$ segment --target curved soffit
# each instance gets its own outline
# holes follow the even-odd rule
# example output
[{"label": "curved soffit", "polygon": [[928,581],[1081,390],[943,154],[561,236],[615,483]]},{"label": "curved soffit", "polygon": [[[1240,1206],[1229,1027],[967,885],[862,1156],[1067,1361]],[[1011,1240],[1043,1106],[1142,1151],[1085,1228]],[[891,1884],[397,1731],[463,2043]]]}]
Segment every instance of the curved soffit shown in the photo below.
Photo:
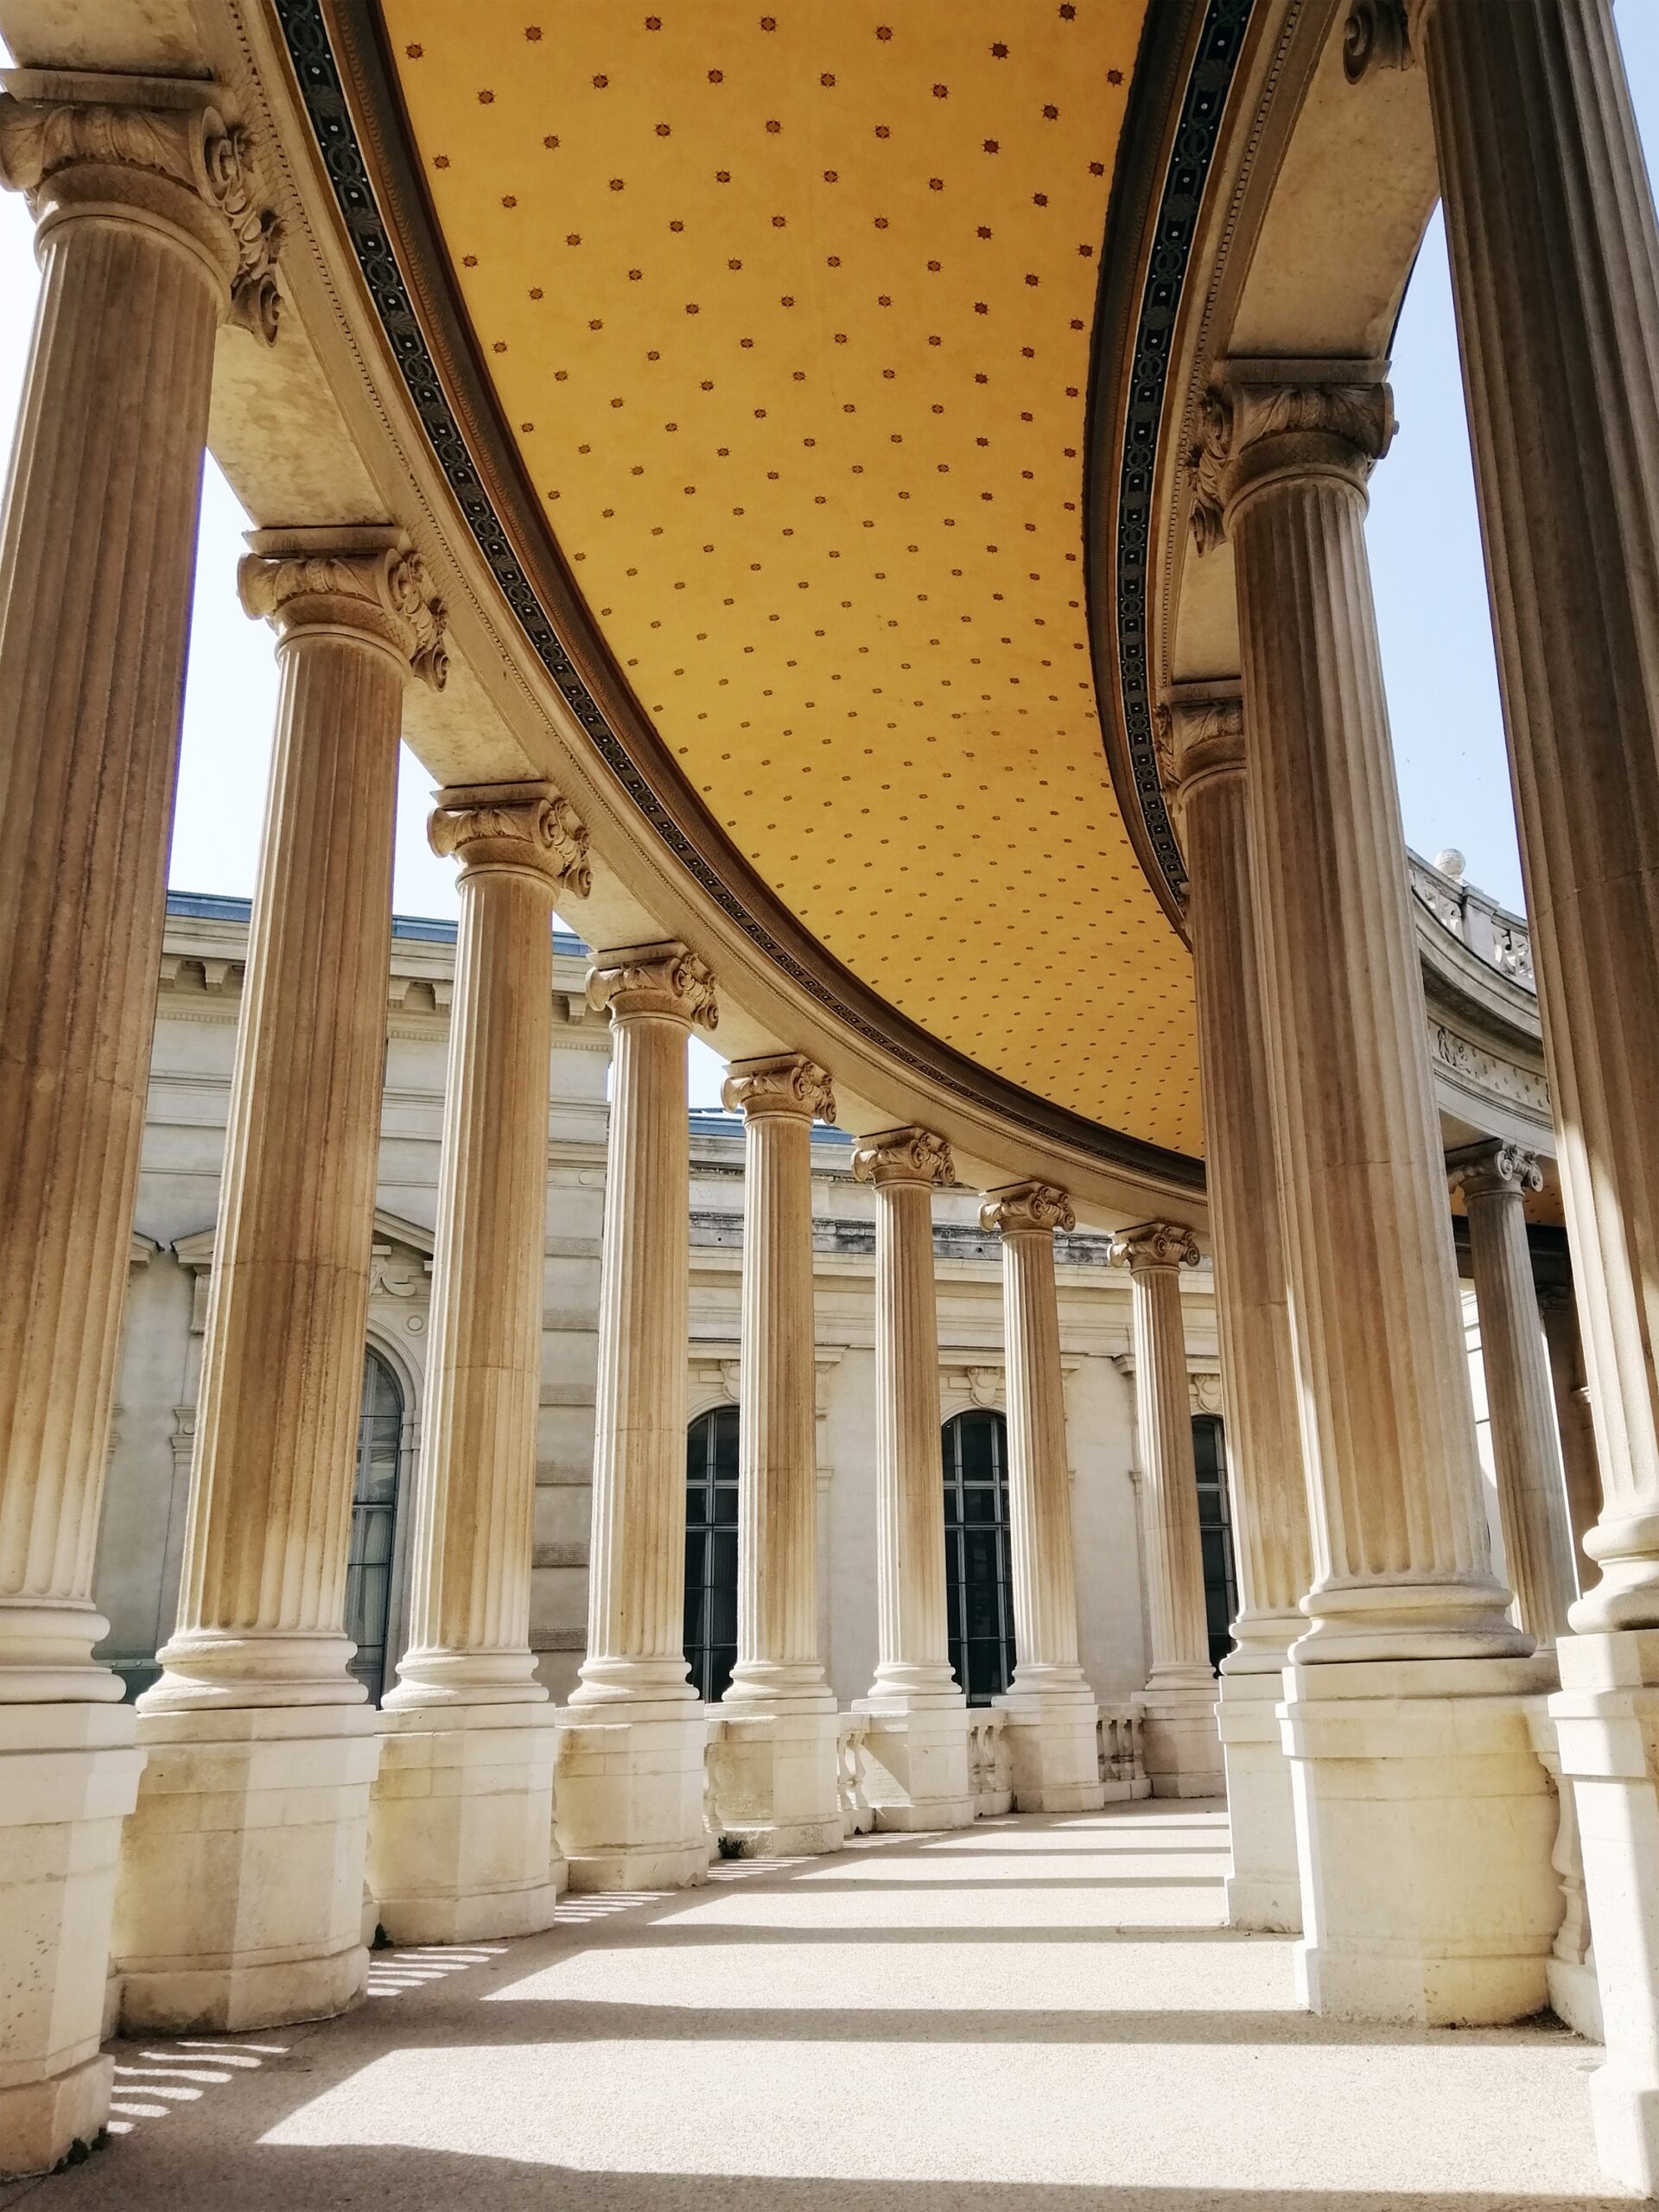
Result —
[{"label": "curved soffit", "polygon": [[1089,0],[1023,10],[981,0],[854,0],[830,7],[620,9],[599,0],[457,14],[448,0],[383,0],[383,27],[412,146],[480,360],[549,527],[628,683],[716,823],[830,951],[882,997],[961,1053],[1077,1115],[1177,1153],[1198,1151],[1199,1119],[1190,964],[1132,849],[1103,754],[1084,605],[1083,448],[1098,257],[1145,0]]}]

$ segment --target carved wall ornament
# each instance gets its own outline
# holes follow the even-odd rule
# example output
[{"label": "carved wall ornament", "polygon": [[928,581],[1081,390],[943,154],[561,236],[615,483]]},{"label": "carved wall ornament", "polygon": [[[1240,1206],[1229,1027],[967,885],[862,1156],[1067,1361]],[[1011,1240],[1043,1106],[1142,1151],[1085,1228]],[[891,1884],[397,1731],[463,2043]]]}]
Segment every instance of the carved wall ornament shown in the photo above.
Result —
[{"label": "carved wall ornament", "polygon": [[588,1000],[593,1011],[609,1011],[613,1022],[642,1016],[665,1015],[714,1031],[718,1022],[718,1009],[714,978],[704,960],[678,940],[602,952],[588,978]]},{"label": "carved wall ornament", "polygon": [[836,1109],[830,1076],[804,1053],[789,1053],[732,1064],[721,1090],[722,1103],[728,1112],[741,1112],[746,1117],[782,1113],[833,1124]]},{"label": "carved wall ornament", "polygon": [[938,1187],[953,1185],[957,1180],[950,1147],[943,1137],[918,1127],[909,1126],[879,1134],[861,1141],[853,1150],[852,1166],[855,1179],[880,1186],[914,1182]]},{"label": "carved wall ornament", "polygon": [[458,859],[463,875],[486,869],[521,871],[547,880],[556,889],[582,899],[591,888],[588,833],[572,805],[549,784],[543,782],[506,785],[451,786],[441,791],[429,823],[429,842],[435,855]]},{"label": "carved wall ornament", "polygon": [[979,1221],[983,1230],[1004,1236],[1023,1233],[1051,1234],[1056,1230],[1069,1231],[1076,1228],[1076,1216],[1067,1194],[1058,1187],[1032,1180],[988,1192],[980,1210]]},{"label": "carved wall ornament", "polygon": [[1542,1191],[1544,1179],[1541,1164],[1535,1153],[1510,1141],[1494,1139],[1459,1148],[1446,1156],[1448,1183],[1452,1189],[1462,1188],[1466,1199],[1509,1192],[1521,1197]]},{"label": "carved wall ornament", "polygon": [[1388,449],[1395,429],[1391,391],[1386,382],[1348,380],[1335,374],[1328,383],[1299,377],[1274,381],[1241,378],[1211,387],[1200,406],[1200,440],[1189,456],[1193,493],[1191,524],[1195,547],[1201,556],[1225,537],[1227,511],[1255,482],[1283,470],[1340,474],[1363,483]]},{"label": "carved wall ornament", "polygon": [[1231,694],[1201,699],[1172,698],[1162,709],[1169,730],[1171,785],[1183,804],[1201,784],[1216,776],[1242,772],[1245,764],[1245,732],[1242,695]]},{"label": "carved wall ornament", "polygon": [[423,563],[397,529],[378,524],[351,530],[262,531],[250,534],[251,551],[238,566],[238,588],[244,609],[251,616],[270,621],[283,641],[304,627],[354,628],[390,645],[435,691],[442,690],[448,674],[444,605],[429,589]]},{"label": "carved wall ornament", "polygon": [[1221,1416],[1224,1412],[1222,1377],[1217,1370],[1189,1371],[1188,1388],[1190,1409],[1194,1414]]},{"label": "carved wall ornament", "polygon": [[1440,1021],[1430,1020],[1429,1038],[1432,1056],[1443,1068],[1479,1090],[1518,1106],[1541,1120],[1548,1120],[1550,1107],[1547,1082],[1540,1076],[1478,1046]]},{"label": "carved wall ornament", "polygon": [[[151,92],[155,105],[95,97],[118,89],[120,79],[67,73],[17,72],[12,82],[20,88],[0,95],[0,181],[24,193],[32,213],[41,215],[48,200],[45,188],[78,169],[96,173],[86,181],[101,200],[111,199],[107,172],[127,171],[142,200],[142,180],[153,179],[182,188],[224,226],[207,226],[207,241],[220,248],[227,281],[227,317],[269,344],[276,342],[282,306],[275,271],[282,244],[281,225],[274,212],[259,205],[257,179],[246,135],[226,122],[203,85],[185,80],[133,79],[134,93]],[[62,195],[66,202],[92,195],[77,190]]]},{"label": "carved wall ornament", "polygon": [[1399,70],[1411,66],[1416,56],[1408,0],[1353,0],[1344,25],[1343,54],[1344,73],[1350,84],[1357,84],[1372,69]]},{"label": "carved wall ornament", "polygon": [[1192,1229],[1181,1224],[1154,1221],[1121,1230],[1113,1236],[1110,1255],[1113,1264],[1128,1267],[1132,1274],[1155,1268],[1174,1268],[1198,1266],[1201,1255]]}]

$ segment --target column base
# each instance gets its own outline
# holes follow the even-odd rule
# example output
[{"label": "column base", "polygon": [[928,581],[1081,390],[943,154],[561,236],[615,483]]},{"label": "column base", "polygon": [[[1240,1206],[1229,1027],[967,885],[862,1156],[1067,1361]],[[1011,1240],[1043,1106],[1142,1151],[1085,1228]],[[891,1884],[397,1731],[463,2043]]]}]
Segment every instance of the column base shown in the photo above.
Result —
[{"label": "column base", "polygon": [[566,1860],[572,1892],[667,1889],[696,1885],[706,1880],[711,1846],[704,1810],[708,1711],[701,1702],[680,1700],[628,1704],[620,1701],[559,1709],[555,1797],[556,1840]]},{"label": "column base", "polygon": [[1215,1679],[1206,1675],[1195,1681],[1151,1685],[1134,1700],[1141,1716],[1142,1760],[1154,1797],[1186,1799],[1223,1796],[1225,1783],[1216,1715],[1217,1687]]},{"label": "column base", "polygon": [[0,2018],[0,2179],[48,2171],[78,2143],[95,2139],[108,2117],[111,2062],[99,2056],[122,1823],[135,1802],[144,1756],[135,1745],[135,1717],[130,1706],[90,1703],[0,1706],[0,1989],[6,1993]]},{"label": "column base", "polygon": [[1005,1716],[1003,1742],[1011,1766],[1014,1810],[1024,1813],[1071,1813],[1100,1809],[1106,1799],[1099,1772],[1098,1705],[1087,1690],[1023,1693],[1017,1687],[992,1702]]},{"label": "column base", "polygon": [[1553,1956],[1545,1962],[1550,2008],[1567,2026],[1592,2044],[1605,2044],[1605,2037],[1599,1980],[1593,1957],[1585,1961],[1567,1961]]},{"label": "column base", "polygon": [[730,1838],[746,1856],[811,1855],[841,1850],[844,1840],[838,1776],[839,1714],[832,1707],[822,1710],[750,1712],[745,1704],[723,1706],[709,1716],[708,1758],[716,1821],[721,1843]]},{"label": "column base", "polygon": [[969,1713],[958,1691],[954,1700],[935,1695],[910,1700],[901,1692],[891,1692],[855,1702],[852,1710],[868,1719],[865,1738],[866,1789],[877,1830],[931,1832],[971,1826],[976,1815],[969,1754]]},{"label": "column base", "polygon": [[1278,1712],[1283,1685],[1280,1673],[1224,1673],[1220,1675],[1217,1724],[1224,1759],[1232,1866],[1225,1886],[1229,1926],[1261,1932],[1301,1933],[1301,1895],[1290,1762],[1286,1756]]},{"label": "column base", "polygon": [[1574,1790],[1606,2061],[1589,2082],[1599,2158],[1605,2172],[1646,2195],[1659,2195],[1659,1629],[1563,1636],[1556,1646],[1561,1688],[1548,1702],[1564,1776]]},{"label": "column base", "polygon": [[122,1977],[121,2024],[129,2031],[232,2032],[334,2016],[361,1996],[367,1974],[361,1910],[371,1789],[381,1752],[375,1713],[365,1705],[200,1708],[138,1715],[138,1740],[149,1758],[124,1844],[115,1915],[115,1949]]},{"label": "column base", "polygon": [[381,1928],[398,1943],[467,1942],[536,1933],[551,1925],[567,1872],[553,1834],[553,1783],[558,1731],[550,1706],[523,1701],[499,1705],[437,1704],[381,1711],[382,1753],[372,1797],[368,1835],[368,1874]]},{"label": "column base", "polygon": [[1294,1664],[1286,1669],[1281,1718],[1293,1776],[1306,1939],[1295,1949],[1299,1993],[1312,2011],[1334,2018],[1440,2025],[1497,2025],[1532,2015],[1548,2003],[1547,1962],[1561,1912],[1561,1892],[1552,1863],[1558,1813],[1548,1775],[1532,1746],[1529,1713],[1552,1678],[1548,1659],[1433,1660]]}]

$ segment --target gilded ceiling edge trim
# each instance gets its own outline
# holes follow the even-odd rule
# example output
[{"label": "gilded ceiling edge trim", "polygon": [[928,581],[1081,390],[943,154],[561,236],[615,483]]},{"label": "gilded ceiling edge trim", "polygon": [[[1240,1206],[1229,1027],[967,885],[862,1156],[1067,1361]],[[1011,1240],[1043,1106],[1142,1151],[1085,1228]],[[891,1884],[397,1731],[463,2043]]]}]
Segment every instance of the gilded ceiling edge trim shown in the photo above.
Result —
[{"label": "gilded ceiling edge trim", "polygon": [[[1183,13],[1154,11],[1135,77],[1117,180],[1110,199],[1090,380],[1087,582],[1095,678],[1109,771],[1138,855],[1170,919],[1184,937],[1185,870],[1163,793],[1155,749],[1147,641],[1152,507],[1173,344],[1207,182],[1255,0],[1194,0]],[[1152,132],[1179,87],[1180,106],[1162,149]],[[1144,271],[1135,296],[1128,275],[1113,278],[1117,270]],[[1202,20],[1188,48],[1192,21],[1202,5]],[[1179,75],[1183,54],[1190,51],[1184,86]],[[1121,386],[1110,381],[1117,365],[1124,365]],[[1162,151],[1161,176],[1153,165]]]},{"label": "gilded ceiling edge trim", "polygon": [[[270,0],[307,120],[363,283],[424,435],[479,550],[527,641],[582,728],[645,822],[723,912],[786,977],[876,1049],[959,1096],[1049,1141],[1070,1145],[1111,1166],[1198,1192],[1205,1186],[1202,1161],[1081,1116],[973,1062],[888,1005],[798,925],[709,817],[627,685],[568,571],[524,477],[518,452],[505,435],[438,238],[423,181],[408,158],[408,135],[384,53],[375,0]],[[385,222],[353,106],[361,111],[397,222]],[[330,32],[332,16],[348,58],[349,79]],[[781,941],[780,930],[797,937],[801,951]],[[517,512],[512,534],[499,509]],[[753,909],[772,909],[771,926]]]}]

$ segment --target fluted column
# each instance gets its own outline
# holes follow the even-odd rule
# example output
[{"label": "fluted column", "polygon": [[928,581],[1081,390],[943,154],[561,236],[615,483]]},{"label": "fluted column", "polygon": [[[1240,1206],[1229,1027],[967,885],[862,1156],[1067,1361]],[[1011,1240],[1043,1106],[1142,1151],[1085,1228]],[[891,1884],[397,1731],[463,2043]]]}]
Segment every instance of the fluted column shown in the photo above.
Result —
[{"label": "fluted column", "polygon": [[130,105],[115,79],[11,70],[0,101],[0,181],[29,195],[43,278],[0,528],[0,798],[10,842],[0,898],[0,2176],[44,2170],[105,2124],[111,2068],[98,2053],[121,1819],[133,1802],[141,1760],[118,1679],[90,1656],[108,1629],[91,1599],[144,1111],[173,804],[201,473],[217,327],[230,319],[275,335],[276,226],[258,205],[245,141],[223,120],[211,85],[134,79]]},{"label": "fluted column", "polygon": [[1576,1594],[1564,1478],[1554,1421],[1551,1383],[1526,1234],[1523,1197],[1542,1188],[1542,1173],[1534,1155],[1503,1141],[1489,1140],[1447,1157],[1452,1187],[1461,1189],[1465,1202],[1505,1556],[1522,1625],[1541,1647],[1553,1646],[1567,1630],[1567,1611]]},{"label": "fluted column", "polygon": [[[442,614],[406,541],[387,526],[253,532],[239,579],[245,607],[275,626],[282,688],[234,1067],[177,1625],[138,1709],[150,1760],[127,1842],[116,1921],[130,2024],[244,2027],[338,2010],[359,1990],[366,1963],[359,1931],[364,1839],[378,1745],[342,1624],[376,1188],[397,768],[404,690],[412,668],[435,685],[443,680]],[[270,1874],[256,1877],[276,1827],[283,1840]],[[192,1811],[198,1827],[183,1849],[175,1823]],[[261,1880],[261,1914],[249,1917],[245,1891]]]},{"label": "fluted column", "polygon": [[588,981],[589,1003],[609,1010],[613,1043],[608,1160],[601,1267],[588,1645],[561,1745],[556,1818],[575,1889],[674,1885],[702,1878],[708,1861],[703,1824],[704,1710],[689,1680],[683,1649],[687,1326],[690,1186],[686,1048],[694,1023],[713,1029],[718,1018],[713,979],[700,957],[674,941],[601,953]]},{"label": "fluted column", "polygon": [[1271,1099],[1250,855],[1246,741],[1240,690],[1217,687],[1206,697],[1173,700],[1168,717],[1189,881],[1187,921],[1193,954],[1217,1320],[1226,1408],[1226,1438],[1240,1609],[1233,1627],[1235,1647],[1222,1662],[1218,1719],[1227,1777],[1232,1860],[1227,1900],[1232,1925],[1294,1930],[1300,1913],[1290,1777],[1275,1715],[1287,1649],[1306,1624],[1299,1604],[1312,1579],[1311,1541]]},{"label": "fluted column", "polygon": [[867,1138],[853,1152],[854,1176],[874,1187],[876,1210],[875,1407],[878,1661],[871,1694],[855,1707],[873,1715],[868,1745],[874,1769],[870,1792],[879,1826],[932,1828],[964,1825],[975,1817],[968,1779],[965,1700],[949,1664],[937,1303],[931,1224],[931,1192],[956,1181],[949,1146],[935,1133],[908,1126]]},{"label": "fluted column", "polygon": [[1539,1294],[1539,1307],[1549,1364],[1558,1438],[1563,1461],[1576,1587],[1580,1589],[1592,1571],[1583,1545],[1600,1516],[1602,1489],[1581,1337],[1572,1281],[1542,1287]]},{"label": "fluted column", "polygon": [[1214,1710],[1217,1693],[1210,1660],[1179,1268],[1198,1264],[1199,1251],[1188,1228],[1154,1221],[1122,1232],[1112,1240],[1111,1258],[1130,1272],[1138,1439],[1147,1498],[1146,1560],[1150,1651],[1145,1709],[1146,1762],[1154,1796],[1196,1796],[1221,1794],[1224,1781]]},{"label": "fluted column", "polygon": [[439,1193],[425,1417],[411,1573],[410,1640],[382,1712],[386,1737],[370,1817],[369,1874],[382,1925],[395,1942],[454,1942],[526,1933],[550,1923],[564,1870],[552,1860],[553,1726],[528,1642],[542,1345],[552,995],[551,911],[556,895],[586,896],[588,835],[568,803],[546,783],[443,789],[429,827],[433,850],[458,859],[460,910]]},{"label": "fluted column", "polygon": [[740,1837],[751,1853],[799,1853],[839,1848],[843,1835],[838,1791],[836,1708],[819,1659],[817,1633],[816,1389],[810,1144],[813,1119],[834,1120],[836,1107],[829,1076],[803,1054],[788,1053],[733,1064],[722,1096],[727,1108],[745,1116],[746,1167],[740,1376],[737,1661],[711,1735],[710,1764],[721,1834]]},{"label": "fluted column", "polygon": [[[1548,1682],[1492,1571],[1363,534],[1366,479],[1393,432],[1390,397],[1372,370],[1336,364],[1316,383],[1304,365],[1243,364],[1207,401],[1194,524],[1201,550],[1224,531],[1232,542],[1250,766],[1251,852],[1262,959],[1263,1007],[1309,1488],[1314,1574],[1286,1677],[1285,1746],[1294,1763],[1305,1942],[1297,1953],[1305,1991],[1315,2010],[1385,2019],[1489,2021],[1519,2017],[1545,2002],[1545,1964],[1560,1906],[1549,1861],[1554,1827],[1548,1778],[1532,1751],[1525,1703]],[[1449,1878],[1459,1866],[1481,1869],[1476,1884]]]},{"label": "fluted column", "polygon": [[1009,1691],[995,1701],[1005,1710],[1016,1810],[1058,1812],[1090,1809],[1103,1802],[1096,1745],[1097,1707],[1079,1665],[1075,1560],[1054,1248],[1054,1231],[1075,1228],[1075,1216],[1065,1192],[1035,1180],[990,1192],[981,1210],[981,1224],[1001,1237],[1007,1399],[1012,1566],[1016,1664]]},{"label": "fluted column", "polygon": [[726,1702],[832,1704],[817,1654],[816,1386],[810,1141],[813,1119],[833,1121],[836,1109],[828,1076],[801,1054],[734,1064],[722,1094],[727,1109],[745,1116],[745,1209],[740,1382],[738,1656]]}]

